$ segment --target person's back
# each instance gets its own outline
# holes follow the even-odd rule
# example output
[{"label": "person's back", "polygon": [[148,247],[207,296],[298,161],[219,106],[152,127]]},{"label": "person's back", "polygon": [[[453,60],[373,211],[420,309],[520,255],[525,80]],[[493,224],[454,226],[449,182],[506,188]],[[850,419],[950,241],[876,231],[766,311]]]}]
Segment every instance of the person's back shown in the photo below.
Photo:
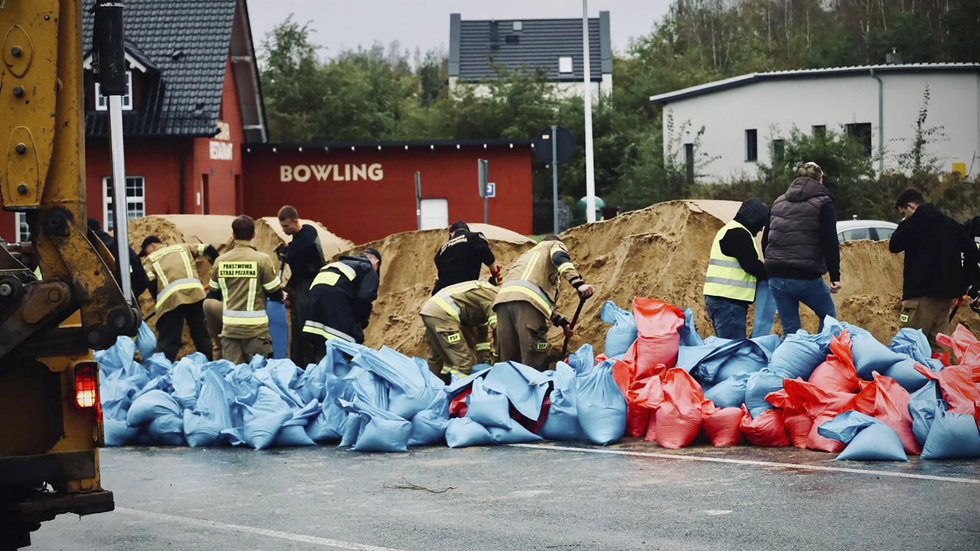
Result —
[{"label": "person's back", "polygon": [[363,331],[368,325],[373,303],[377,296],[380,277],[380,253],[373,249],[367,249],[363,256],[342,256],[335,262],[325,265],[314,279],[309,290],[309,299],[305,315],[306,321],[303,328],[304,340],[308,343],[305,354],[307,361],[314,361],[322,357],[322,346],[327,340],[338,339],[359,343],[364,341]]},{"label": "person's back", "polygon": [[459,283],[446,287],[425,302],[420,312],[426,331],[426,339],[429,345],[428,364],[432,372],[448,381],[451,375],[465,376],[470,374],[472,366],[478,363],[492,363],[494,356],[490,341],[490,332],[497,322],[492,308],[498,289],[487,281],[474,280]]},{"label": "person's back", "polygon": [[433,294],[446,287],[457,283],[479,279],[482,264],[493,268],[495,258],[489,246],[487,239],[480,233],[469,231],[468,225],[462,222],[455,222],[450,230],[451,236],[449,240],[440,247],[435,256],[435,262],[438,274],[436,283],[433,290]]}]

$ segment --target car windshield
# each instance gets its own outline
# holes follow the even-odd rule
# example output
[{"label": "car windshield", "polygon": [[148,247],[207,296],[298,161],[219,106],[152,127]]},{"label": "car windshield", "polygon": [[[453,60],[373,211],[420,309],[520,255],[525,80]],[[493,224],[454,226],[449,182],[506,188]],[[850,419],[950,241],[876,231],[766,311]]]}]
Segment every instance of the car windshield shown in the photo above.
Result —
[{"label": "car windshield", "polygon": [[849,241],[865,239],[872,239],[871,231],[870,228],[855,228],[840,232],[840,237],[842,241]]}]

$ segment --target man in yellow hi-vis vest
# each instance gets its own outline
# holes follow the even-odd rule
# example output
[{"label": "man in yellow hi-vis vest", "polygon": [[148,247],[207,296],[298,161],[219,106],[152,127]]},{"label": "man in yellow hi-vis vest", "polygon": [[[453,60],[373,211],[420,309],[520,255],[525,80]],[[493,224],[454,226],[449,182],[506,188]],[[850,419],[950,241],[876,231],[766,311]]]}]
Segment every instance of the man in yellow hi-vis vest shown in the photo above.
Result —
[{"label": "man in yellow hi-vis vest", "polygon": [[507,270],[493,307],[497,317],[497,339],[500,361],[517,361],[540,370],[547,369],[547,322],[549,318],[555,326],[561,325],[563,321],[555,310],[559,280],[559,276],[567,280],[582,298],[586,298],[594,294],[594,287],[586,284],[572,263],[566,246],[557,236],[549,235],[540,243],[519,257]]},{"label": "man in yellow hi-vis vest", "polygon": [[[473,280],[446,286],[429,299],[423,306],[420,313],[426,332],[426,337],[429,347],[428,363],[431,371],[448,382],[452,375],[464,377],[470,374],[472,366],[478,363],[492,363],[494,356],[490,341],[490,333],[496,325],[496,317],[492,308],[498,289],[487,281]],[[468,328],[475,341],[472,346],[464,334]]]},{"label": "man in yellow hi-vis vest", "polygon": [[281,283],[274,264],[270,256],[255,249],[251,242],[255,234],[254,219],[242,214],[231,223],[235,240],[233,248],[217,258],[212,269],[209,298],[221,299],[223,304],[221,342],[222,358],[237,364],[249,363],[254,355],[270,356],[272,351],[268,317],[266,311],[266,300],[283,301]]},{"label": "man in yellow hi-vis vest", "polygon": [[175,360],[181,346],[183,326],[186,320],[195,348],[210,360],[212,357],[210,339],[205,322],[202,306],[205,296],[205,290],[195,267],[195,257],[206,256],[212,261],[219,255],[213,246],[205,244],[178,244],[164,246],[159,236],[151,235],[144,239],[140,253],[147,276],[150,282],[149,288],[156,301],[155,309],[157,318],[158,348],[171,361]]},{"label": "man in yellow hi-vis vest", "polygon": [[760,199],[754,198],[743,202],[734,219],[719,230],[713,239],[703,291],[707,311],[717,337],[729,339],[746,339],[748,306],[755,301],[757,281],[767,279],[759,245],[754,238],[763,228],[769,219],[769,209]]}]

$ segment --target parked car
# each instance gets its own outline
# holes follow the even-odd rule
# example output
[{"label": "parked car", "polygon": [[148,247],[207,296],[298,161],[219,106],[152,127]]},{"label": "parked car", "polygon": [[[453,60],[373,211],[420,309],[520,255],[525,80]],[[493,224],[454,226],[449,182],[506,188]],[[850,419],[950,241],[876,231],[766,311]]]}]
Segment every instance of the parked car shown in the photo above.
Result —
[{"label": "parked car", "polygon": [[888,240],[897,227],[897,224],[892,222],[877,220],[847,220],[837,222],[837,226],[838,238],[840,242],[860,240],[864,239],[876,241]]}]

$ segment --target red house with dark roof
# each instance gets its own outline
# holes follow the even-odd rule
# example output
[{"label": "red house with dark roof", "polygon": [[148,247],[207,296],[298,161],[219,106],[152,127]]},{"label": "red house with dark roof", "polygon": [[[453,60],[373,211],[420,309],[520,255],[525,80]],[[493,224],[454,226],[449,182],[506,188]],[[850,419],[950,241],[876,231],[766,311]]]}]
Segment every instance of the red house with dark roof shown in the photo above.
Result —
[{"label": "red house with dark roof", "polygon": [[[130,89],[124,100],[123,127],[125,142],[127,205],[130,219],[149,214],[235,214],[243,211],[242,145],[266,142],[266,128],[257,67],[245,0],[128,0],[125,5],[126,57]],[[95,0],[84,0],[85,100],[87,213],[111,230],[109,186],[111,173],[106,103],[91,75],[92,16],[90,10]],[[0,211],[0,236],[8,241],[25,239],[28,231],[26,215]]]}]

